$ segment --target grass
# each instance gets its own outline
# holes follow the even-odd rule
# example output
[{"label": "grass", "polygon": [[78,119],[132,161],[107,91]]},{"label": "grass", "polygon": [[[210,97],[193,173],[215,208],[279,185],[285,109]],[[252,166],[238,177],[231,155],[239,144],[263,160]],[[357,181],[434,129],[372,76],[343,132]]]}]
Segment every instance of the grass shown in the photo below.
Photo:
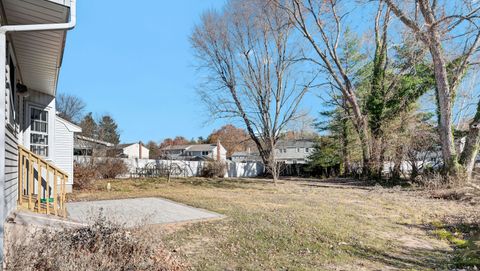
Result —
[{"label": "grass", "polygon": [[[458,266],[455,257],[458,246],[468,246],[470,241],[448,237],[447,229],[432,226],[450,218],[478,217],[478,207],[460,202],[428,198],[426,193],[398,188],[385,189],[378,187],[339,185],[325,182],[287,181],[275,185],[261,180],[241,180],[178,179],[168,182],[163,179],[147,179],[143,180],[117,180],[96,182],[90,191],[77,191],[69,198],[76,201],[100,199],[110,199],[159,196],[226,215],[225,219],[207,222],[168,226],[163,225],[149,226],[161,242],[195,270],[409,270],[441,270]],[[111,183],[112,191],[107,191],[107,182]]]},{"label": "grass", "polygon": [[455,249],[452,265],[457,268],[463,268],[467,267],[480,266],[480,225],[477,224],[473,225],[467,224],[453,225],[447,225],[438,222],[431,224],[435,229],[431,232],[440,239],[448,241]]}]

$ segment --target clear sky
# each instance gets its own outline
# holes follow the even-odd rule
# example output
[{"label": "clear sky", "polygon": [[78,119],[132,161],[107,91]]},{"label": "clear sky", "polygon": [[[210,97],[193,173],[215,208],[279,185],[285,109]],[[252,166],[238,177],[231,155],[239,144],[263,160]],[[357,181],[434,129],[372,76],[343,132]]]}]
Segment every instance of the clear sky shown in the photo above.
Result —
[{"label": "clear sky", "polygon": [[194,60],[188,39],[191,31],[203,11],[210,8],[219,8],[224,4],[224,0],[179,0],[173,1],[145,0],[132,2],[113,0],[78,0],[78,26],[68,34],[66,48],[59,83],[58,92],[71,93],[80,97],[87,103],[87,112],[91,111],[97,115],[109,113],[119,122],[122,141],[157,140],[182,134],[188,138],[208,135],[220,123],[204,125],[206,119],[195,93],[195,86],[198,80],[194,66]]}]

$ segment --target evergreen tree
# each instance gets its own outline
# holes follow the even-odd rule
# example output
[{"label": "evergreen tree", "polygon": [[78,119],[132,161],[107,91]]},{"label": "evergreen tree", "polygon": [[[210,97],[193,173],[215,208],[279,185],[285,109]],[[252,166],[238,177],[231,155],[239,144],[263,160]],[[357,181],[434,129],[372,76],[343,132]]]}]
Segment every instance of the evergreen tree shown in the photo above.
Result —
[{"label": "evergreen tree", "polygon": [[104,115],[101,119],[98,126],[99,126],[99,138],[100,140],[112,143],[116,145],[119,144],[120,140],[120,135],[118,130],[118,126],[113,118],[109,115]]},{"label": "evergreen tree", "polygon": [[89,112],[82,120],[79,125],[82,129],[82,135],[88,137],[93,138],[97,138],[98,136],[98,126],[95,120],[92,115],[92,112]]},{"label": "evergreen tree", "polygon": [[342,146],[339,144],[338,139],[333,136],[322,136],[318,138],[314,151],[310,157],[309,156],[310,161],[307,170],[317,175],[331,175],[331,168],[338,168],[342,163]]}]

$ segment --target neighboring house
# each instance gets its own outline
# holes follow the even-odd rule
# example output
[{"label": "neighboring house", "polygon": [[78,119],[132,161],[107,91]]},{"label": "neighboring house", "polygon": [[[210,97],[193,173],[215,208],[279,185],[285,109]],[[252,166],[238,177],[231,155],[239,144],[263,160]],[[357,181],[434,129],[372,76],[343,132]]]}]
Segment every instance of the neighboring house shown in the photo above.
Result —
[{"label": "neighboring house", "polygon": [[215,144],[203,144],[181,145],[177,145],[169,146],[161,150],[166,158],[177,160],[195,160],[199,161],[204,160],[226,161],[227,150],[219,143]]},{"label": "neighboring house", "polygon": [[54,138],[55,146],[55,165],[64,170],[68,175],[68,180],[66,184],[66,188],[67,192],[72,192],[73,182],[73,169],[74,153],[73,153],[75,133],[79,133],[83,130],[80,127],[63,119],[57,115],[56,117]]},{"label": "neighboring house", "polygon": [[149,149],[144,146],[141,142],[137,142],[139,143],[121,144],[120,144],[116,146],[108,152],[109,154],[108,156],[120,157],[125,158],[148,159],[149,159]]},{"label": "neighboring house", "polygon": [[245,151],[239,152],[234,152],[231,157],[231,160],[234,162],[238,162],[242,163],[247,162],[261,161],[261,158],[258,152],[252,152],[249,150]]},{"label": "neighboring house", "polygon": [[76,158],[81,157],[103,157],[107,156],[107,150],[114,147],[113,143],[106,142],[77,134],[76,136],[75,134],[74,154]]},{"label": "neighboring house", "polygon": [[[284,162],[286,164],[305,164],[308,162],[308,158],[313,152],[315,144],[313,140],[300,139],[296,140],[282,140],[278,142],[275,150],[276,160],[280,162]],[[261,159],[258,152],[253,152],[248,151],[244,152],[236,152],[232,154],[231,160],[235,162],[244,162],[261,161]]]},{"label": "neighboring house", "polygon": [[277,161],[285,162],[287,164],[306,164],[308,161],[308,157],[313,153],[315,142],[312,140],[297,139],[299,140],[282,140],[278,142],[275,150],[276,156]]},{"label": "neighboring house", "polygon": [[65,202],[66,183],[69,182],[71,159],[60,145],[73,142],[73,133],[79,129],[56,117],[55,97],[57,93],[57,84],[65,45],[67,30],[74,27],[76,20],[75,0],[0,0],[0,71],[4,71],[4,81],[0,85],[0,119],[4,122],[0,127],[0,259],[3,260],[3,230],[6,219],[20,204],[33,211],[61,215],[66,215]]}]

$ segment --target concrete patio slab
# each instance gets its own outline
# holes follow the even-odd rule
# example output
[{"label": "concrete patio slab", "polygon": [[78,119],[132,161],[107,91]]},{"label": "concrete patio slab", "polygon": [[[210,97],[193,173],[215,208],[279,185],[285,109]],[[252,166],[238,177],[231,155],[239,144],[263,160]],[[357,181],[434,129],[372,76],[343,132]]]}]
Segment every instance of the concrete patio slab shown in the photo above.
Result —
[{"label": "concrete patio slab", "polygon": [[25,226],[29,227],[52,228],[78,227],[85,226],[86,224],[81,223],[67,219],[65,219],[51,215],[35,213],[29,211],[21,210],[17,210],[9,217],[8,221],[13,224]]},{"label": "concrete patio slab", "polygon": [[183,222],[201,220],[223,218],[223,215],[205,210],[192,207],[161,198],[137,198],[133,199],[104,200],[100,201],[76,202],[67,203],[68,218],[83,223],[91,222],[101,213],[109,220],[130,227],[151,224],[166,224]]}]

